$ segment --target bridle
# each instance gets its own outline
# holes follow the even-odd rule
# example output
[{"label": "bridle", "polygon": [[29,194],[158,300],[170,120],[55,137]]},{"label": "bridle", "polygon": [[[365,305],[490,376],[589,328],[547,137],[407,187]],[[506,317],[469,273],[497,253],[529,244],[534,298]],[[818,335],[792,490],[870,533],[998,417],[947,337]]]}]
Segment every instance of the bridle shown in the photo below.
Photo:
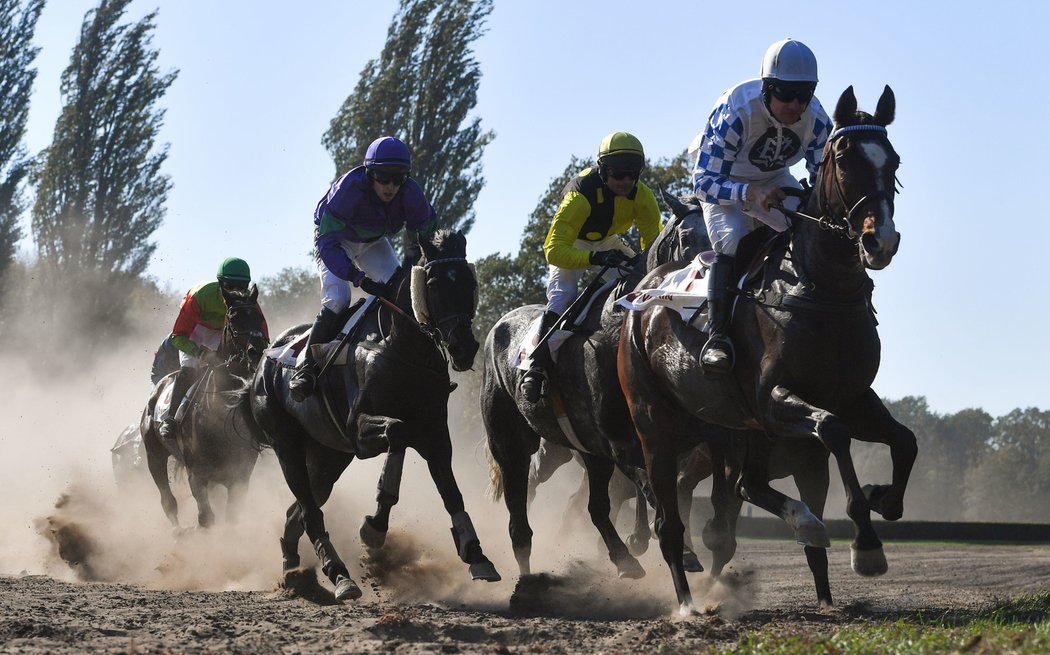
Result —
[{"label": "bridle", "polygon": [[[447,329],[442,327],[453,323],[453,327],[465,319],[468,323],[472,318],[471,313],[465,312],[454,313],[443,317],[435,322],[432,318],[434,314],[430,305],[430,300],[424,286],[422,292],[425,296],[422,300],[425,306],[425,315],[419,316],[420,312],[416,311],[417,316],[412,316],[400,308],[397,304],[386,298],[381,296],[377,298],[381,303],[419,329],[421,333],[434,342],[435,346],[447,363],[449,358],[447,345],[451,336],[451,328]],[[413,267],[422,269],[424,275],[429,277],[432,267],[440,265],[467,263],[466,257],[447,257],[428,261],[421,266]],[[417,292],[410,280],[410,293],[414,296]],[[414,297],[412,303],[415,310],[418,299]]]},{"label": "bridle", "polygon": [[[231,351],[223,362],[228,365],[239,362],[250,368],[253,363],[249,355],[251,341],[256,338],[266,340],[261,330],[250,329],[246,330],[237,330],[232,319],[234,311],[248,309],[257,311],[257,306],[252,303],[243,304],[235,304],[227,308],[223,329],[223,343],[227,343],[232,345]],[[242,347],[241,342],[242,338],[246,338],[246,345]]]},{"label": "bridle", "polygon": [[[781,205],[774,206],[792,219],[802,219],[816,222],[823,229],[828,230],[854,242],[861,236],[852,227],[854,220],[862,207],[870,202],[885,200],[888,204],[892,213],[896,186],[890,191],[879,191],[868,195],[864,195],[852,204],[847,199],[842,182],[834,169],[832,152],[835,141],[841,138],[849,138],[861,133],[875,133],[887,136],[887,127],[873,124],[845,126],[836,130],[829,136],[819,168],[815,187],[817,208],[820,215],[816,217],[798,211],[787,209]],[[828,210],[829,203],[825,189],[824,179],[832,179],[831,184],[840,206],[846,210],[845,215],[829,215]],[[802,198],[804,192],[793,189],[785,191],[792,195]],[[899,186],[899,180],[894,179]]]}]

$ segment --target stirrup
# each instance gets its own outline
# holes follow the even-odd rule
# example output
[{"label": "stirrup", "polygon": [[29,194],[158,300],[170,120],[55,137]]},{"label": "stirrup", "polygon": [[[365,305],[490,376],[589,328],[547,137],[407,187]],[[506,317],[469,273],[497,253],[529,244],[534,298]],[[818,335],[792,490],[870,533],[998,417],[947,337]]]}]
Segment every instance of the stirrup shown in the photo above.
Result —
[{"label": "stirrup", "polygon": [[546,376],[542,370],[536,369],[530,369],[524,373],[519,385],[519,393],[529,402],[535,404],[543,397],[542,390]]},{"label": "stirrup", "polygon": [[317,381],[317,375],[311,366],[305,365],[295,371],[289,383],[289,392],[294,401],[298,402],[302,402],[313,394]]},{"label": "stirrup", "polygon": [[701,368],[705,373],[713,375],[724,375],[733,369],[735,361],[735,351],[731,341],[727,338],[719,335],[712,335],[705,344],[701,352],[700,361]]}]

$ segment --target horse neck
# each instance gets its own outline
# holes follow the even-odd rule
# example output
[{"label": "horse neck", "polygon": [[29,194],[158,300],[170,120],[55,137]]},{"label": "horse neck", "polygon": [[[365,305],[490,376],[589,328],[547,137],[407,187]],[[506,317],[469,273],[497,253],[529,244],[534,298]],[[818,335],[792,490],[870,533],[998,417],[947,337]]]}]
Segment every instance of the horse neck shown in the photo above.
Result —
[{"label": "horse neck", "polygon": [[391,325],[388,346],[407,357],[421,360],[437,352],[433,340],[423,333],[416,321],[412,305],[410,276],[404,276],[393,301],[403,314],[388,308],[391,318]]},{"label": "horse neck", "polygon": [[[857,242],[842,236],[838,232],[823,228],[815,221],[800,219],[793,225],[791,245],[792,259],[800,278],[821,295],[833,298],[852,298],[866,291],[871,284],[860,256]],[[810,216],[819,216],[822,210],[817,201],[815,191],[805,209]]]}]

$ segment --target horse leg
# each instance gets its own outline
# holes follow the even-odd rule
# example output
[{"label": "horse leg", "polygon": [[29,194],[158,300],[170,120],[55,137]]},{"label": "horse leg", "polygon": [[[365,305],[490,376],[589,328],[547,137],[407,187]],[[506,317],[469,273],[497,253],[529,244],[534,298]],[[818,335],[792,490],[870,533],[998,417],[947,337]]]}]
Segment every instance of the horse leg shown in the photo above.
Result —
[{"label": "horse leg", "polygon": [[[311,483],[313,497],[319,506],[323,506],[329,498],[337,479],[353,459],[351,454],[330,451],[321,447],[313,448],[308,447],[306,457],[308,470],[312,472]],[[297,501],[292,503],[286,512],[285,530],[280,540],[282,555],[282,570],[287,571],[300,567],[300,558],[297,545],[305,530],[304,515],[300,505]]]},{"label": "horse leg", "polygon": [[693,493],[700,481],[711,475],[711,469],[712,463],[710,457],[703,454],[699,448],[695,448],[685,457],[680,462],[677,483],[679,510],[685,529],[683,535],[683,566],[687,572],[700,572],[704,570],[694,550],[690,530]]},{"label": "horse leg", "polygon": [[741,473],[741,463],[737,457],[727,457],[727,445],[718,445],[710,444],[712,485],[711,501],[714,514],[706,523],[702,535],[703,542],[713,555],[711,575],[717,577],[734,555],[737,547],[736,535],[736,526],[743,500],[738,494],[732,492],[731,480],[737,479]]},{"label": "horse leg", "polygon": [[769,486],[769,462],[772,445],[767,433],[757,430],[750,430],[745,432],[746,453],[743,466],[742,474],[737,483],[737,493],[745,500],[781,518],[793,529],[796,542],[802,545],[824,548],[831,545],[823,522],[815,515],[805,503],[791,498]]},{"label": "horse leg", "polygon": [[197,467],[193,465],[192,459],[188,457],[186,461],[189,487],[198,507],[198,526],[206,529],[211,527],[214,523],[214,513],[210,505],[210,498],[209,494],[210,488],[209,481],[197,471]]},{"label": "horse leg", "polygon": [[863,576],[877,576],[886,572],[887,564],[882,545],[871,523],[870,508],[859,483],[850,452],[850,438],[848,426],[841,418],[827,411],[811,405],[783,387],[775,386],[770,395],[769,415],[778,434],[791,437],[811,437],[815,433],[835,458],[840,477],[846,493],[846,513],[854,523],[856,532],[851,548],[851,563],[854,571]]},{"label": "horse leg", "polygon": [[[323,572],[335,586],[335,598],[339,600],[360,598],[363,592],[352,579],[347,568],[332,545],[324,524],[323,513],[318,502],[315,498],[308,461],[316,461],[316,456],[308,458],[306,447],[299,445],[292,445],[285,441],[273,444],[287,484],[295,497],[299,509],[290,508],[287,515],[285,537],[281,544],[286,564],[292,549],[292,542],[287,540],[289,536],[289,524],[299,511],[303,527],[314,548]],[[308,442],[309,436],[299,431],[293,438],[298,438],[300,444]],[[295,545],[294,558],[298,558],[297,551],[298,535],[292,530]]]},{"label": "horse leg", "polygon": [[399,500],[399,493],[405,457],[405,449],[388,452],[377,487],[377,508],[374,515],[366,515],[359,532],[362,541],[368,548],[381,548],[385,542],[385,538],[389,527],[389,518],[391,509]]},{"label": "horse leg", "polygon": [[531,456],[528,477],[527,506],[531,506],[535,496],[538,485],[549,480],[556,470],[572,459],[572,450],[556,443],[541,439],[539,449]]},{"label": "horse leg", "polygon": [[446,427],[425,437],[417,449],[426,461],[431,475],[445,508],[452,520],[451,530],[457,552],[461,560],[469,565],[469,570],[472,580],[499,581],[501,577],[492,563],[484,554],[472,522],[465,509],[461,492],[455,479],[452,467],[452,448],[450,436]]},{"label": "horse leg", "polygon": [[676,411],[663,399],[659,389],[652,388],[644,374],[644,365],[638,366],[634,359],[641,357],[633,351],[625,357],[621,343],[620,366],[620,380],[632,380],[632,385],[623,385],[633,423],[643,446],[651,488],[656,501],[656,527],[662,555],[670,570],[678,601],[680,615],[692,614],[693,603],[683,564],[683,537],[684,527],[678,510],[677,485],[678,467],[676,450],[673,437],[677,428],[674,418]]},{"label": "horse leg", "polygon": [[614,462],[593,455],[581,453],[587,473],[588,487],[588,510],[592,523],[598,530],[607,549],[610,560],[617,566],[618,577],[636,579],[644,576],[645,572],[635,557],[631,555],[615,529],[610,517],[609,484],[614,468]]},{"label": "horse leg", "polygon": [[892,466],[892,479],[890,485],[865,485],[862,490],[872,509],[890,521],[898,520],[903,514],[903,497],[917,453],[916,437],[912,431],[895,420],[875,393],[870,389],[860,400],[841,414],[851,428],[853,437],[862,441],[884,443],[890,447]]},{"label": "horse leg", "polygon": [[168,474],[168,461],[170,456],[166,448],[160,441],[153,426],[143,432],[143,441],[146,452],[147,466],[153,480],[159,492],[163,511],[174,529],[179,529],[177,500],[171,490]]},{"label": "horse leg", "polygon": [[[630,483],[630,487],[635,499],[635,523],[633,532],[628,537],[626,543],[631,554],[637,557],[645,553],[648,549],[649,543],[652,538],[652,533],[649,522],[648,507],[648,502],[640,485],[635,484],[618,470],[613,475],[613,481],[610,486],[622,487],[622,483],[617,480],[625,480]],[[610,488],[610,496],[613,493]]]},{"label": "horse leg", "polygon": [[[827,457],[827,451],[818,442],[802,442],[808,445],[803,449],[792,446],[792,452],[796,458],[801,454],[801,459],[793,465],[791,473],[802,500],[819,517],[823,516],[829,484],[829,475]],[[821,608],[829,608],[833,606],[828,570],[827,549],[810,546],[805,546],[804,550],[809,568],[813,577],[817,594],[818,604]],[[776,460],[789,461],[793,455],[785,453],[783,457],[777,457]]]}]

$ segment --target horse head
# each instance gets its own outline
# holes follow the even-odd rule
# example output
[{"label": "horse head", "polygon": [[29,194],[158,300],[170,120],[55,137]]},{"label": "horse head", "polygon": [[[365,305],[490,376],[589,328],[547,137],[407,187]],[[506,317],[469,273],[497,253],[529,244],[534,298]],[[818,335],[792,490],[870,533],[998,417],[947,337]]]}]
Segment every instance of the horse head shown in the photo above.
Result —
[{"label": "horse head", "polygon": [[253,285],[248,289],[221,289],[227,307],[219,353],[231,363],[237,365],[247,371],[254,368],[268,345],[264,330],[265,320],[257,301],[258,297],[258,287]]},{"label": "horse head", "polygon": [[818,209],[825,217],[841,217],[846,233],[857,241],[859,256],[866,267],[877,270],[887,266],[899,247],[900,237],[893,222],[896,173],[900,160],[887,136],[886,126],[894,120],[895,98],[890,86],[886,86],[880,98],[874,116],[858,110],[856,98],[851,85],[841,94],[834,112],[834,128],[825,148],[821,166],[821,178],[817,195]]},{"label": "horse head", "polygon": [[412,308],[419,323],[437,332],[436,336],[447,349],[454,369],[460,372],[469,369],[480,346],[472,331],[472,322],[476,312],[478,299],[478,286],[473,266],[466,259],[466,237],[459,231],[439,230],[428,239],[420,240],[421,257],[417,265],[413,267],[411,277]]}]

